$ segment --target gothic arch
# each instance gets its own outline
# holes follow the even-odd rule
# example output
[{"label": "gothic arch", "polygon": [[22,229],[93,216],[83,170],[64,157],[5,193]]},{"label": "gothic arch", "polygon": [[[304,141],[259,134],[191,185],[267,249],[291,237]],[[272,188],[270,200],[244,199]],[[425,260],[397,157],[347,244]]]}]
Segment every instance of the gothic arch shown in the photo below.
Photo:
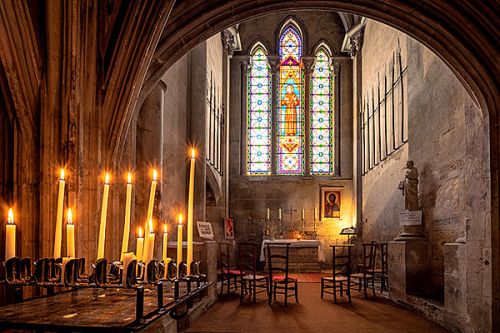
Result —
[{"label": "gothic arch", "polygon": [[269,44],[264,38],[260,37],[259,37],[253,41],[245,54],[250,55],[255,51],[256,48],[260,46],[265,52],[268,57],[273,51]]},{"label": "gothic arch", "polygon": [[324,39],[322,39],[318,41],[312,48],[311,56],[315,56],[316,52],[321,48],[325,49],[329,57],[332,57],[339,54],[338,53],[336,49],[332,46],[330,42]]},{"label": "gothic arch", "polygon": [[302,20],[294,15],[290,15],[285,18],[278,24],[274,34],[275,41],[274,44],[276,48],[276,54],[280,53],[279,52],[280,40],[282,34],[289,26],[293,26],[299,34],[302,42],[302,56],[309,54],[308,42],[309,43],[308,33],[304,23],[303,24]]}]

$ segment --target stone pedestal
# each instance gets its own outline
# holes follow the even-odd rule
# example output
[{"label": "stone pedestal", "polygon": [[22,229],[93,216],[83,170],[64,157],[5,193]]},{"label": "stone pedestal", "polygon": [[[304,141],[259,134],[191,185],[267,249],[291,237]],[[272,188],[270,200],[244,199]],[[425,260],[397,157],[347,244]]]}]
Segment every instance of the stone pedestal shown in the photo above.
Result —
[{"label": "stone pedestal", "polygon": [[396,301],[400,300],[405,301],[408,294],[420,294],[425,292],[428,282],[428,273],[430,264],[429,251],[429,246],[427,240],[421,237],[415,237],[404,240],[396,240],[388,243],[388,267],[390,294],[391,299]]}]

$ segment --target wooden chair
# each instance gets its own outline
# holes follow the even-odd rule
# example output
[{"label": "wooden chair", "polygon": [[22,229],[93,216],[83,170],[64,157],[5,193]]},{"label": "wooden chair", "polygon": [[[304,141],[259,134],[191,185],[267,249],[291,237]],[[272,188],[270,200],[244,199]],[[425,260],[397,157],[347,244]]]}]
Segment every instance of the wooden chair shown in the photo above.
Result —
[{"label": "wooden chair", "polygon": [[269,298],[269,281],[267,275],[257,273],[258,249],[258,244],[247,242],[238,243],[239,263],[239,269],[241,273],[240,278],[240,283],[241,287],[240,294],[240,303],[243,303],[244,294],[249,293],[252,297],[252,301],[256,303],[256,295],[259,293],[266,292]]},{"label": "wooden chair", "polygon": [[321,277],[321,296],[322,300],[324,293],[332,294],[334,299],[334,303],[337,303],[337,290],[341,291],[339,296],[343,296],[344,287],[350,304],[351,302],[351,249],[353,245],[331,245],[333,252],[333,263],[332,276]]},{"label": "wooden chair", "polygon": [[371,288],[375,297],[375,274],[374,274],[376,254],[377,243],[373,241],[371,243],[367,243],[363,244],[363,263],[359,267],[360,272],[351,275],[351,279],[353,279],[352,284],[357,286],[360,292],[362,287],[363,289],[365,299],[368,297],[367,292],[368,284],[371,284]]},{"label": "wooden chair", "polygon": [[380,282],[380,290],[381,294],[384,290],[388,290],[388,263],[387,259],[388,253],[387,254],[388,248],[388,244],[386,243],[379,243],[380,251],[380,267],[378,267],[374,269],[374,273],[375,281]]},{"label": "wooden chair", "polygon": [[[289,253],[290,245],[288,242],[286,246],[282,245],[275,245],[267,244],[267,255],[269,280],[271,284],[271,289],[269,292],[269,304],[271,304],[271,293],[273,293],[274,302],[276,300],[276,294],[284,294],[284,305],[287,306],[288,298],[295,296],[296,303],[298,303],[298,286],[297,279],[289,277]],[[289,294],[290,290],[294,294]]]},{"label": "wooden chair", "polygon": [[227,243],[219,243],[219,251],[220,269],[221,267],[220,274],[221,282],[222,282],[220,294],[223,295],[224,286],[227,286],[227,294],[231,293],[231,279],[233,279],[234,289],[238,290],[238,282],[239,284],[238,278],[242,275],[239,269],[235,268],[230,265],[230,254],[231,244]]}]

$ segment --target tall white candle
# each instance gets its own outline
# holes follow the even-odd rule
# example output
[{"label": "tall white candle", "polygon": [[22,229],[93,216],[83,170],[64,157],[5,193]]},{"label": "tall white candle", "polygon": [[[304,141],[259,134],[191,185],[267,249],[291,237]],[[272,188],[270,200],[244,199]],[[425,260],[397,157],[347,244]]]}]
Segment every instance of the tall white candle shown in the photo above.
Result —
[{"label": "tall white candle", "polygon": [[142,229],[140,226],[138,229],[138,234],[136,246],[136,254],[137,262],[138,262],[142,261],[143,257],[144,243],[144,238],[143,234]]},{"label": "tall white candle", "polygon": [[105,258],[104,254],[105,246],[106,223],[107,219],[107,210],[109,194],[109,190],[110,184],[109,186],[110,177],[107,172],[105,180],[102,203],[101,213],[101,217],[99,233],[98,244],[98,250],[97,259]]},{"label": "tall white candle", "polygon": [[5,260],[7,260],[11,258],[16,256],[16,226],[14,222],[14,216],[12,208],[10,208],[8,212],[8,218],[6,226],[6,237],[5,256]]},{"label": "tall white candle", "polygon": [[163,238],[162,255],[162,259],[164,263],[167,263],[167,258],[168,258],[167,254],[168,242],[168,234],[167,225],[168,224],[164,223],[163,228]]},{"label": "tall white candle", "polygon": [[281,220],[282,216],[281,212],[281,208],[279,208],[278,213],[278,219]]},{"label": "tall white candle", "polygon": [[302,220],[306,219],[305,218],[305,209],[302,209]]},{"label": "tall white candle", "polygon": [[127,181],[126,198],[125,215],[123,235],[122,242],[121,259],[123,262],[123,255],[128,252],[128,248],[130,229],[131,204],[132,188],[132,179],[131,174],[129,171]]},{"label": "tall white candle", "polygon": [[67,257],[73,258],[77,257],[75,255],[75,227],[73,223],[73,219],[71,207],[69,210],[68,208],[67,219],[66,232],[67,240]]},{"label": "tall white candle", "polygon": [[182,237],[183,239],[183,232],[182,223],[183,219],[182,214],[180,214],[178,220],[178,227],[177,246],[177,278],[179,275],[180,263],[182,262],[182,258],[183,242]]},{"label": "tall white candle", "polygon": [[65,169],[61,169],[60,172],[59,186],[58,195],[57,207],[56,220],[55,234],[54,243],[54,250],[53,252],[54,258],[61,258],[62,233],[63,226],[62,225],[63,215],[64,193],[65,189],[64,170]]},{"label": "tall white candle", "polygon": [[318,218],[318,212],[316,208],[314,208],[314,220],[317,220]]},{"label": "tall white candle", "polygon": [[267,220],[271,219],[270,218],[270,210],[271,209],[267,208]]},{"label": "tall white candle", "polygon": [[193,219],[194,197],[194,184],[195,162],[195,149],[191,149],[191,153],[190,174],[189,182],[188,205],[188,210],[187,233],[187,275],[190,276],[190,268],[193,258]]},{"label": "tall white candle", "polygon": [[[153,169],[152,179],[150,191],[149,201],[148,206],[146,223],[145,230],[146,232],[148,229],[148,224],[152,217],[154,204],[156,190],[157,180],[157,173],[156,169]],[[149,245],[149,239],[146,235],[145,239],[144,248],[144,252],[145,254]]]}]

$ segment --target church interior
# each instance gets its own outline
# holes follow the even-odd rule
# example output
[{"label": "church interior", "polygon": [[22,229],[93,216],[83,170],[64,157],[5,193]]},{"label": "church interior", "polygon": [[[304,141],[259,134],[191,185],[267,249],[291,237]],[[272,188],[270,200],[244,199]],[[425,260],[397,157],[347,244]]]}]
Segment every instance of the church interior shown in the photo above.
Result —
[{"label": "church interior", "polygon": [[500,130],[498,124],[499,5],[489,1],[432,1],[179,0],[1,0],[0,9],[0,332],[327,332],[500,332],[500,233],[499,212]]}]

